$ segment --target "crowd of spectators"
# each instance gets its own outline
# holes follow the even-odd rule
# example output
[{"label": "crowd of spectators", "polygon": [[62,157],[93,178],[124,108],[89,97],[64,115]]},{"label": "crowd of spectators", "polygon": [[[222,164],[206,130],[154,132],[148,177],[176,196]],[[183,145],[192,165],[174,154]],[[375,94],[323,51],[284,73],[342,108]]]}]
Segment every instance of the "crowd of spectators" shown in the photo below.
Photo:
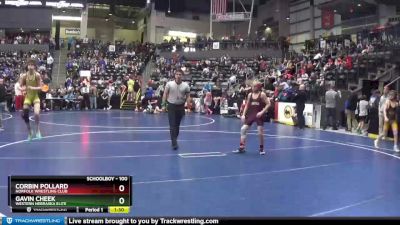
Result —
[{"label": "crowd of spectators", "polygon": [[[18,82],[21,74],[26,72],[26,64],[28,59],[31,58],[35,59],[37,63],[37,71],[42,75],[42,79],[47,86],[51,81],[51,77],[53,64],[54,60],[49,52],[42,52],[36,51],[24,52],[21,51],[17,52],[0,52],[0,77],[6,90],[6,94],[4,98],[6,99],[7,105],[8,110],[22,110],[23,94],[20,90]],[[40,97],[44,98],[43,95]]]},{"label": "crowd of spectators", "polygon": [[[371,41],[356,43],[351,42],[347,45],[343,41],[332,41],[326,43],[326,48],[313,48],[298,54],[293,54],[282,60],[258,56],[252,59],[231,58],[227,55],[220,58],[215,58],[200,60],[188,60],[176,53],[170,58],[157,57],[155,61],[156,66],[151,77],[162,86],[168,80],[173,79],[174,70],[181,68],[185,74],[184,80],[190,83],[192,93],[191,97],[199,98],[200,109],[195,109],[202,113],[213,114],[219,114],[222,108],[235,109],[231,112],[239,114],[244,102],[245,97],[251,89],[248,81],[254,79],[264,82],[264,89],[273,101],[294,102],[298,101],[299,86],[303,88],[307,102],[325,104],[325,93],[331,85],[336,90],[348,90],[350,81],[358,85],[358,78],[368,78],[367,73],[372,72],[378,72],[377,68],[386,64],[389,60],[391,53],[383,42],[374,37]],[[346,112],[340,121],[334,118],[336,125],[342,124],[349,131],[360,133],[365,133],[368,125],[368,119],[365,107],[370,95],[359,95],[359,90],[355,90],[353,96],[356,95],[355,105],[351,108],[357,108],[357,122],[349,127],[344,121],[353,118],[348,112],[347,106],[338,106]]]},{"label": "crowd of spectators", "polygon": [[[146,65],[154,53],[154,45],[148,43],[124,45],[116,42],[115,49],[109,49],[111,43],[106,43],[91,40],[87,42],[83,40],[75,40],[71,43],[70,50],[65,67],[67,71],[65,85],[56,89],[52,89],[48,95],[48,99],[52,98],[55,107],[68,110],[81,109],[101,109],[108,110],[112,108],[120,108],[121,98],[126,99],[126,93],[129,79],[133,80],[135,92],[139,94],[135,98],[135,102],[140,100],[141,95],[142,77]],[[141,105],[137,104],[136,110],[141,110]],[[86,75],[90,75],[89,79]]]},{"label": "crowd of spectators", "polygon": [[47,33],[29,32],[20,32],[22,33],[18,33],[6,34],[5,37],[0,37],[0,44],[54,44],[54,40],[49,36],[51,35]]},{"label": "crowd of spectators", "polygon": [[[149,43],[141,44],[124,44],[120,41],[112,44],[116,47],[110,48],[111,43],[85,39],[68,39],[68,46],[70,50],[66,64],[67,76],[65,84],[57,89],[52,89],[47,95],[48,99],[63,99],[60,109],[110,109],[114,106],[120,107],[121,99],[135,102],[137,110],[144,110],[158,113],[165,83],[173,78],[174,72],[179,68],[185,72],[184,80],[190,83],[192,99],[187,107],[187,111],[200,111],[201,113],[214,114],[226,113],[232,108],[235,114],[239,114],[247,94],[251,89],[249,84],[250,80],[256,79],[264,82],[264,90],[273,101],[291,102],[296,100],[299,87],[302,86],[306,97],[306,101],[322,103],[325,101],[325,93],[327,85],[334,85],[336,89],[348,89],[349,82],[358,80],[359,76],[370,72],[371,68],[385,61],[386,53],[380,54],[384,45],[375,39],[366,43],[346,43],[339,41],[327,42],[325,48],[309,48],[301,53],[289,55],[283,59],[271,58],[260,55],[251,59],[237,58],[231,58],[228,54],[218,58],[198,60],[187,60],[178,53],[173,53],[171,58],[163,58],[157,54],[160,47]],[[24,57],[36,57],[39,62],[38,70],[51,79],[51,65],[53,60],[49,54],[36,52],[24,53],[3,53],[0,58],[0,72],[7,82],[15,82],[23,66]],[[143,83],[142,77],[145,67],[151,59],[156,64],[149,83]],[[367,125],[365,118],[362,123],[355,127],[349,128],[360,132]],[[199,38],[194,44],[198,47],[206,40],[208,46],[213,40],[207,40]],[[248,42],[239,39],[237,48],[250,47],[239,44]],[[181,43],[178,38],[167,43],[177,45]],[[375,64],[369,68],[364,67],[365,62],[371,64],[371,57]],[[81,75],[85,72],[90,73],[90,80]],[[369,96],[359,96],[362,101],[368,100]],[[363,118],[366,110],[360,109]],[[204,45],[199,48],[210,48]],[[268,40],[257,40],[263,42]]]},{"label": "crowd of spectators", "polygon": [[282,40],[278,42],[270,40],[264,36],[256,39],[245,38],[232,36],[233,37],[223,37],[220,39],[214,39],[210,37],[198,36],[194,39],[175,37],[171,37],[169,40],[165,39],[158,47],[160,51],[178,52],[186,50],[187,51],[194,51],[191,49],[195,49],[197,51],[201,51],[212,50],[216,48],[213,44],[218,43],[217,49],[227,50],[248,49],[271,48],[269,49],[287,48],[287,50],[289,46],[285,38],[281,38]]}]

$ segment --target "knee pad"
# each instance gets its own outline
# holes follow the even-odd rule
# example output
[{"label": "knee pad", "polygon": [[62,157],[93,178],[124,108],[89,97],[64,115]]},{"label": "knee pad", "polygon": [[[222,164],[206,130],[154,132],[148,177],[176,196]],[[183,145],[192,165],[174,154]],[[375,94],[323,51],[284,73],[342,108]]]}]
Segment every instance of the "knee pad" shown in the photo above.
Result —
[{"label": "knee pad", "polygon": [[27,123],[29,123],[29,109],[23,109],[22,115],[21,115],[23,120]]},{"label": "knee pad", "polygon": [[248,128],[246,126],[242,126],[241,131],[241,137],[246,137],[247,136]]}]

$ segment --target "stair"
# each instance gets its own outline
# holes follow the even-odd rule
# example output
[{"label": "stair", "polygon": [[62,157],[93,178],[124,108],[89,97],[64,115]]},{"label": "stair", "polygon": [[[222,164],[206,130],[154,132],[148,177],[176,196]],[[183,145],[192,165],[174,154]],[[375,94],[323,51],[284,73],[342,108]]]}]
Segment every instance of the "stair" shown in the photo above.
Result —
[{"label": "stair", "polygon": [[[391,80],[394,75],[396,69],[396,65],[394,64],[389,63],[385,63],[385,67],[378,67],[377,69],[377,73],[372,72],[368,72],[368,74],[367,79],[370,80],[386,82],[390,80]],[[348,88],[349,91],[354,88],[354,91],[357,92],[362,90],[363,80],[365,80],[365,78],[359,78],[358,81],[358,83],[350,82],[349,81]]]},{"label": "stair", "polygon": [[[147,64],[143,73],[143,84],[147,84],[150,79],[151,79],[151,75],[154,68],[155,68],[155,64],[151,59]],[[146,85],[142,85],[142,91],[145,91],[146,87]]]},{"label": "stair", "polygon": [[353,92],[354,91],[356,92],[361,90],[362,88],[364,78],[363,80],[363,78],[359,78],[358,83],[356,83],[352,82],[348,84],[348,89],[350,92],[353,88]]},{"label": "stair", "polygon": [[52,73],[52,81],[49,88],[54,89],[58,87],[58,83],[55,81],[58,79],[59,73],[59,67],[60,51],[58,50],[56,51],[54,51],[52,55],[53,59],[54,59]]},{"label": "stair", "polygon": [[125,100],[127,101],[123,101],[120,107],[121,110],[134,110],[136,106],[135,102],[133,101],[129,101]]},{"label": "stair", "polygon": [[52,80],[52,86],[53,88],[57,88],[61,85],[64,85],[66,78],[66,73],[65,64],[67,60],[67,55],[68,51],[66,49],[62,49],[58,51],[55,51],[53,58],[54,58]]}]

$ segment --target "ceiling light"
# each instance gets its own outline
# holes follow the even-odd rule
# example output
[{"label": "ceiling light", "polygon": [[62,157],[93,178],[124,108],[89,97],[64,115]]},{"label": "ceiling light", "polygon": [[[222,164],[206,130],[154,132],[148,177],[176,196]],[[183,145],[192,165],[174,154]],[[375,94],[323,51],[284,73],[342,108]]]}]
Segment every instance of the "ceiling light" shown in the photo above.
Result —
[{"label": "ceiling light", "polygon": [[38,1],[31,1],[30,0],[29,5],[36,6],[41,6],[42,4],[42,2]]},{"label": "ceiling light", "polygon": [[177,37],[181,37],[196,38],[197,36],[197,34],[192,32],[188,32],[176,31],[172,31],[171,29],[168,33],[169,36]]},{"label": "ceiling light", "polygon": [[8,1],[6,0],[5,3],[5,5],[13,5],[18,7],[21,6],[25,6],[29,4],[29,2],[27,1],[14,1],[16,0],[10,1],[12,0]]},{"label": "ceiling light", "polygon": [[72,3],[71,2],[70,7],[79,8],[84,8],[84,5],[80,3]]},{"label": "ceiling light", "polygon": [[360,3],[356,6],[361,7],[362,5]]},{"label": "ceiling light", "polygon": [[56,20],[71,21],[81,21],[82,19],[81,17],[67,16],[57,16],[53,15],[52,18],[52,20]]}]

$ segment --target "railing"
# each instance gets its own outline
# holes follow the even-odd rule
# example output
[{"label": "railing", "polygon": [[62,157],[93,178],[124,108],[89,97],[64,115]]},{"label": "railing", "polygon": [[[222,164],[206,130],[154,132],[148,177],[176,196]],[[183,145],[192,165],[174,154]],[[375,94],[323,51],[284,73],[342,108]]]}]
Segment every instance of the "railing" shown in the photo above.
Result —
[{"label": "railing", "polygon": [[249,49],[270,48],[279,49],[278,42],[267,40],[269,41],[253,40],[255,41],[248,40],[238,41],[240,40],[235,41],[227,40],[215,40],[211,41],[199,41],[195,43],[162,43],[157,46],[161,51],[166,51],[170,52],[174,50],[175,51],[191,51],[193,48],[197,51],[202,50],[228,50]]},{"label": "railing", "polygon": [[375,79],[373,80],[378,81],[385,77],[389,77],[388,81],[389,80],[391,80],[393,76],[393,74],[394,74],[397,67],[395,64],[392,64],[392,68],[391,68],[387,70],[383,73],[375,78]]},{"label": "railing", "polygon": [[126,93],[126,88],[124,88],[121,93],[120,104],[120,108],[122,108],[124,102],[125,102],[124,98],[127,92]]},{"label": "railing", "polygon": [[400,76],[399,76],[396,78],[388,84],[385,86],[388,86],[392,84],[400,79]]},{"label": "railing", "polygon": [[[399,91],[400,89],[400,84],[399,79],[400,81],[400,76],[397,76],[395,79],[385,86],[389,86],[394,83],[397,82],[396,85],[396,90]],[[393,73],[391,76],[392,79],[393,75]]]}]

